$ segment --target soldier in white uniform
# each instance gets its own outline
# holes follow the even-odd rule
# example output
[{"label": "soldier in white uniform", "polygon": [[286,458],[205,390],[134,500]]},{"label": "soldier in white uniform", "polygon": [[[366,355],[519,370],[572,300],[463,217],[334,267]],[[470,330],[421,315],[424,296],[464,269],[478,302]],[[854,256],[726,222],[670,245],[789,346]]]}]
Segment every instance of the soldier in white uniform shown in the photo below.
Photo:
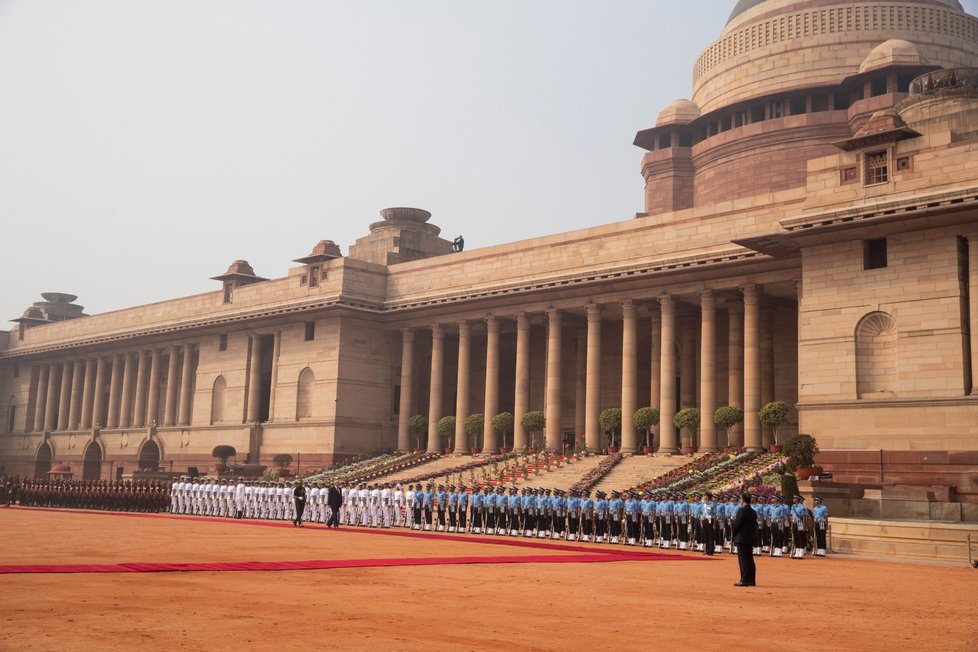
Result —
[{"label": "soldier in white uniform", "polygon": [[393,522],[392,504],[393,506],[391,485],[387,482],[380,491],[381,515],[381,526],[384,528],[390,528]]},{"label": "soldier in white uniform", "polygon": [[346,522],[347,525],[356,525],[359,497],[359,489],[355,486],[349,488],[348,493],[348,501],[344,499],[344,507],[347,519]]},{"label": "soldier in white uniform", "polygon": [[378,485],[373,485],[369,495],[370,503],[370,526],[374,528],[380,527],[382,516],[381,494],[381,490]]},{"label": "soldier in white uniform", "polygon": [[392,524],[396,527],[401,527],[403,524],[403,515],[404,495],[401,484],[397,483],[391,492],[392,498],[393,521]]},{"label": "soldier in white uniform", "polygon": [[307,501],[306,512],[307,520],[311,522],[319,522],[319,511],[320,507],[319,502],[319,495],[320,491],[318,485],[310,482],[307,493]]},{"label": "soldier in white uniform", "polygon": [[246,487],[243,478],[239,478],[234,492],[235,510],[234,518],[241,519],[244,515],[246,507]]},{"label": "soldier in white uniform", "polygon": [[415,497],[415,493],[413,485],[409,484],[407,490],[404,494],[405,516],[405,521],[404,526],[409,529],[413,529],[414,525],[414,513],[413,508]]}]

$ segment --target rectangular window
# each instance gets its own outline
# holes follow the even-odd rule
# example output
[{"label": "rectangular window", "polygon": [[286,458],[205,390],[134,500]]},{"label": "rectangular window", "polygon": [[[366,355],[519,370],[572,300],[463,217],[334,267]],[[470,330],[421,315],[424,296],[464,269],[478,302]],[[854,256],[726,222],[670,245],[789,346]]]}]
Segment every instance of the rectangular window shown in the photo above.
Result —
[{"label": "rectangular window", "polygon": [[224,286],[223,295],[223,301],[225,304],[229,304],[233,302],[233,284],[225,282]]},{"label": "rectangular window", "polygon": [[300,286],[304,286],[307,285],[308,281],[308,274],[302,274],[300,278]]},{"label": "rectangular window", "polygon": [[783,113],[783,105],[781,101],[777,101],[773,102],[768,102],[768,114],[770,117],[770,119],[774,119],[781,118]]},{"label": "rectangular window", "polygon": [[886,94],[887,90],[887,80],[884,76],[871,80],[871,96],[874,97]]},{"label": "rectangular window", "polygon": [[864,270],[881,269],[887,267],[887,242],[886,238],[878,238],[864,241]]},{"label": "rectangular window", "polygon": [[227,333],[219,336],[219,351],[227,351],[228,347],[228,337]]},{"label": "rectangular window", "polygon": [[790,115],[798,115],[806,113],[806,97],[794,97],[789,100],[789,109]]},{"label": "rectangular window", "polygon": [[679,147],[691,147],[693,138],[691,132],[687,130],[679,131]]},{"label": "rectangular window", "polygon": [[14,378],[19,377],[20,369],[19,363],[15,363],[13,366],[13,376]]},{"label": "rectangular window", "polygon": [[870,185],[887,183],[889,179],[888,152],[884,151],[870,152],[865,155],[866,168],[864,177],[865,181],[865,185]]},{"label": "rectangular window", "polygon": [[659,135],[658,143],[658,147],[661,149],[671,148],[671,133],[663,133]]},{"label": "rectangular window", "polygon": [[833,110],[848,110],[850,106],[850,95],[847,93],[835,93],[833,97]]},{"label": "rectangular window", "polygon": [[15,432],[16,412],[16,406],[12,405],[9,409],[7,427],[6,432],[11,433]]},{"label": "rectangular window", "polygon": [[752,123],[761,122],[765,120],[765,110],[763,105],[756,105],[750,108],[751,120]]},{"label": "rectangular window", "polygon": [[849,167],[843,168],[840,172],[840,183],[844,185],[845,184],[854,183],[858,180],[858,176],[857,169],[854,165]]},{"label": "rectangular window", "polygon": [[309,276],[308,283],[310,288],[318,287],[319,283],[319,266],[314,266],[309,268]]},{"label": "rectangular window", "polygon": [[304,337],[305,341],[311,341],[315,339],[315,328],[316,324],[314,321],[305,322],[305,332]]},{"label": "rectangular window", "polygon": [[812,95],[812,112],[822,112],[828,110],[828,95]]}]

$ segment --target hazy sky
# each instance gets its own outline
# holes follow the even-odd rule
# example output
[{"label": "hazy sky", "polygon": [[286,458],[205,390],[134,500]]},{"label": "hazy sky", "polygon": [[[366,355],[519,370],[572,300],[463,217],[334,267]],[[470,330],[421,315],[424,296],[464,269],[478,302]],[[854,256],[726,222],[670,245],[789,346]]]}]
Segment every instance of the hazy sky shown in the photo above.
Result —
[{"label": "hazy sky", "polygon": [[[248,259],[261,276],[280,277],[320,239],[333,239],[345,251],[385,207],[405,205],[428,209],[448,240],[461,233],[472,248],[630,218],[643,208],[640,150],[631,144],[636,131],[650,126],[667,102],[690,95],[692,65],[699,52],[720,34],[734,0],[616,0],[608,2],[565,0],[263,0],[0,0],[0,279],[0,319],[16,318],[43,291],[72,292],[88,312],[99,312],[217,289],[210,279],[236,258]],[[978,0],[963,1],[969,13],[978,14]]]}]

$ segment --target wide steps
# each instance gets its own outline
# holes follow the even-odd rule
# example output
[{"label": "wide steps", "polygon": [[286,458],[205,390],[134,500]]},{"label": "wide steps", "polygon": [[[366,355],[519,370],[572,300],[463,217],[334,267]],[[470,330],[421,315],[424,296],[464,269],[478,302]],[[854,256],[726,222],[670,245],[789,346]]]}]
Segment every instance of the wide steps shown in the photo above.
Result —
[{"label": "wide steps", "polygon": [[614,490],[622,491],[654,479],[672,470],[688,463],[696,458],[684,455],[666,456],[633,455],[625,458],[617,465],[596,485],[595,489],[609,493]]},{"label": "wide steps", "polygon": [[470,462],[473,458],[469,456],[454,456],[450,455],[441,457],[424,464],[401,470],[395,471],[387,475],[366,481],[369,484],[379,483],[398,482],[421,475],[425,475],[433,473],[439,473],[447,470]]},{"label": "wide steps", "polygon": [[536,474],[531,473],[528,479],[519,479],[516,483],[519,487],[538,488],[558,488],[567,490],[587,473],[596,467],[603,460],[605,456],[586,456],[579,460],[575,460],[570,463],[565,463],[558,468],[554,468],[550,471],[542,470]]}]

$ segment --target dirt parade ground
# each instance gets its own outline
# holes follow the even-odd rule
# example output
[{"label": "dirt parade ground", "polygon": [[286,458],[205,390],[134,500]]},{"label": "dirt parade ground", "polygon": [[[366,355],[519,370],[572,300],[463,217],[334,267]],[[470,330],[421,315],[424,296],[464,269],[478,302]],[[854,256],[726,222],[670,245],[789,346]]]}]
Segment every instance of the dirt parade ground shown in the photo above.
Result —
[{"label": "dirt parade ground", "polygon": [[347,528],[332,532],[314,524],[298,530],[288,524],[176,516],[0,508],[3,551],[0,557],[0,650],[60,649],[69,650],[156,649],[537,650],[673,648],[778,650],[825,649],[866,650],[895,649],[965,650],[978,648],[975,590],[978,573],[970,568],[832,557],[824,560],[759,559],[757,588],[737,588],[737,558],[726,554],[708,560],[697,554],[465,535],[460,536]]}]

